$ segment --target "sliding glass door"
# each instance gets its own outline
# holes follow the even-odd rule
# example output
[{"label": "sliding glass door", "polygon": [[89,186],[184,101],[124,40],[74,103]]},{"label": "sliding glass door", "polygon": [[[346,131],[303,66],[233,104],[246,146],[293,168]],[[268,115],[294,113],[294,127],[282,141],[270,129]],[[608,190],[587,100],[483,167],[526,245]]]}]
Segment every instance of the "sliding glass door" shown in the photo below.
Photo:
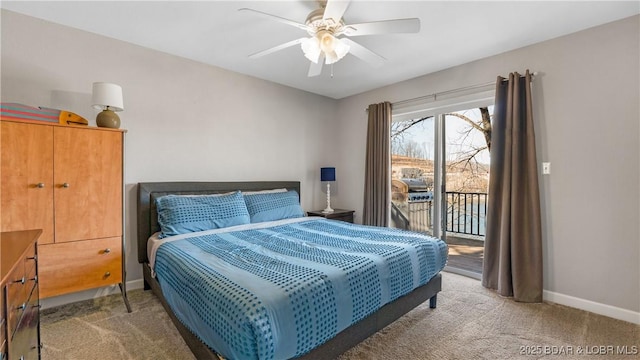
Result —
[{"label": "sliding glass door", "polygon": [[444,198],[446,209],[443,213],[446,238],[446,242],[449,246],[449,257],[448,266],[464,273],[480,275],[482,271],[482,267],[484,244],[490,162],[489,150],[491,129],[490,116],[493,112],[493,106],[489,106],[452,112],[444,115],[444,123],[446,130],[444,171],[446,179]]},{"label": "sliding glass door", "polygon": [[436,141],[435,130],[435,120],[433,116],[408,120],[392,122],[391,141],[391,196],[391,226],[399,228],[414,230],[436,236],[433,227],[438,221],[434,221],[434,212],[435,158]]},{"label": "sliding glass door", "polygon": [[391,135],[392,198],[391,211],[391,226],[425,233],[445,240],[449,246],[449,258],[448,267],[452,270],[476,277],[481,276],[489,170],[489,157],[492,105],[493,96],[486,96],[472,103],[449,104],[439,107],[426,107],[425,111],[416,110],[404,112],[394,111]]}]

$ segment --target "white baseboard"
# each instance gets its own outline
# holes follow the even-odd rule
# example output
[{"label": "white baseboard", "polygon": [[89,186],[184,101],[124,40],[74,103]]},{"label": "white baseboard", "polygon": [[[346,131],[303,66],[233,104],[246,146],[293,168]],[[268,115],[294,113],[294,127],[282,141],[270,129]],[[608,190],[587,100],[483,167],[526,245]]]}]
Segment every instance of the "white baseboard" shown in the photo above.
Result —
[{"label": "white baseboard", "polygon": [[[571,307],[620,320],[629,322],[640,325],[640,312],[636,312],[629,310],[571,296],[546,290],[543,290],[543,301],[554,303]],[[480,280],[482,275],[471,272],[446,266],[443,270],[450,272]]]},{"label": "white baseboard", "polygon": [[482,275],[478,273],[473,272],[458,268],[452,267],[451,267],[447,265],[443,270],[444,271],[464,276],[472,278],[476,280],[480,280],[482,279]]},{"label": "white baseboard", "polygon": [[567,306],[587,311],[640,325],[640,312],[636,312],[629,310],[604,304],[567,295],[545,290],[543,290],[543,300],[549,302]]},{"label": "white baseboard", "polygon": [[[70,294],[63,295],[42,299],[40,301],[42,309],[45,309],[91,299],[114,294],[120,294],[120,289],[118,285],[113,285],[107,287],[88,290]],[[138,280],[127,281],[127,291],[139,289],[142,289],[144,285],[144,279],[136,279]]]},{"label": "white baseboard", "polygon": [[144,285],[144,280],[142,279],[136,279],[138,280],[128,281],[127,282],[127,290],[130,290],[143,289]]}]

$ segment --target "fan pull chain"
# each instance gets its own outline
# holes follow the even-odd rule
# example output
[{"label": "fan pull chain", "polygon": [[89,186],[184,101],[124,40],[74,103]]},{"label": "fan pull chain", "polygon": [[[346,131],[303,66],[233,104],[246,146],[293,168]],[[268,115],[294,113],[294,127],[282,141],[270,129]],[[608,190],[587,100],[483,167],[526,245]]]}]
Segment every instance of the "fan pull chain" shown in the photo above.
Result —
[{"label": "fan pull chain", "polygon": [[331,74],[330,75],[332,79],[334,75],[333,69],[333,67],[334,69],[333,64],[331,64]]}]

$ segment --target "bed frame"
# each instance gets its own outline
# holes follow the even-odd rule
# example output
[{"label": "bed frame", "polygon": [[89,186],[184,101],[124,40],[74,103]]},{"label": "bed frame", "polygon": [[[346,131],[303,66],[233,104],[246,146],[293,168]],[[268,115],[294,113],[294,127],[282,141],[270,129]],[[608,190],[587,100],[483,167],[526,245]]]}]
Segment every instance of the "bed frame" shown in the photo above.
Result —
[{"label": "bed frame", "polygon": [[[144,285],[145,290],[151,289],[159,299],[183,338],[197,359],[221,359],[216,353],[200,340],[188,329],[180,321],[173,313],[163,295],[156,279],[151,276],[147,255],[147,240],[154,232],[159,231],[155,201],[158,197],[170,194],[207,194],[222,193],[236,190],[247,191],[253,191],[283,188],[297,191],[300,195],[300,182],[285,182],[268,181],[264,182],[165,182],[139,183],[137,192],[138,260],[143,265]],[[386,305],[377,311],[339,333],[337,336],[310,352],[298,358],[306,360],[335,358],[402,316],[414,308],[428,300],[431,309],[436,307],[437,294],[441,289],[441,275],[437,274],[434,278],[424,285]]]}]

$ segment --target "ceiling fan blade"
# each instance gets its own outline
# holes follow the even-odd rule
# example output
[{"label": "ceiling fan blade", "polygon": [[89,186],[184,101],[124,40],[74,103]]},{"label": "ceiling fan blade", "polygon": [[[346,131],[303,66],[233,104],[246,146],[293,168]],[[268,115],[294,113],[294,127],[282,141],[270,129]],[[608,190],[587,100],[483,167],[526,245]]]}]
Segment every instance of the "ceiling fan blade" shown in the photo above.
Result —
[{"label": "ceiling fan blade", "polygon": [[357,36],[381,34],[394,33],[416,33],[420,31],[420,19],[416,18],[408,18],[406,19],[398,19],[354,24],[346,26],[342,33],[347,36]]},{"label": "ceiling fan blade", "polygon": [[278,21],[279,22],[293,26],[306,31],[308,29],[307,25],[291,20],[274,15],[262,12],[257,10],[246,8],[240,8],[242,9],[238,9],[238,11],[244,11],[253,13],[262,17]]},{"label": "ceiling fan blade", "polygon": [[347,44],[350,48],[349,53],[359,58],[360,59],[370,63],[375,66],[379,66],[383,65],[386,59],[370,50],[359,44],[347,38],[341,38],[340,40]]},{"label": "ceiling fan blade", "polygon": [[333,19],[335,23],[339,23],[343,15],[347,9],[349,5],[350,1],[340,0],[327,0],[327,2],[323,16],[323,20]]},{"label": "ceiling fan blade", "polygon": [[321,53],[317,62],[318,63],[310,62],[309,72],[308,73],[308,77],[313,77],[318,76],[321,74],[325,58],[323,53]]},{"label": "ceiling fan blade", "polygon": [[249,55],[249,58],[253,58],[252,59],[261,57],[272,53],[292,46],[301,44],[306,38],[298,38],[300,39],[293,40],[265,50]]}]

